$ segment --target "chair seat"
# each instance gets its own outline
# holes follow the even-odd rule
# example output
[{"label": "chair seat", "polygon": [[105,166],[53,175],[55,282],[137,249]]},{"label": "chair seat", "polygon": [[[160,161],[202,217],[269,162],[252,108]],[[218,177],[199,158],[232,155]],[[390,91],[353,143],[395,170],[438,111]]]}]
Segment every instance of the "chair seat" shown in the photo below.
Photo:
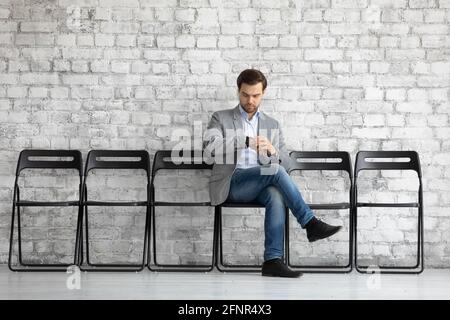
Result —
[{"label": "chair seat", "polygon": [[154,206],[209,206],[212,204],[209,202],[170,202],[156,201],[155,203],[154,201]]},{"label": "chair seat", "polygon": [[17,202],[17,206],[26,207],[42,207],[47,206],[51,207],[72,206],[77,206],[79,205],[79,201],[34,201],[22,200]]},{"label": "chair seat", "polygon": [[147,206],[147,201],[86,201],[85,200],[84,205],[93,206]]},{"label": "chair seat", "polygon": [[330,203],[328,204],[308,204],[311,209],[320,210],[334,210],[347,209],[351,208],[350,203]]},{"label": "chair seat", "polygon": [[[328,210],[335,209],[346,209],[350,208],[350,204],[348,203],[334,203],[330,204],[309,204],[310,208],[313,209],[321,210],[330,209]],[[262,204],[256,202],[238,203],[236,203],[226,202],[220,205],[223,207],[228,207],[247,208],[262,208],[266,207]]]},{"label": "chair seat", "polygon": [[219,205],[222,207],[242,208],[263,208],[266,207],[262,204],[255,202],[226,202]]},{"label": "chair seat", "polygon": [[361,203],[357,203],[357,207],[419,207],[419,203],[363,203],[359,202]]}]

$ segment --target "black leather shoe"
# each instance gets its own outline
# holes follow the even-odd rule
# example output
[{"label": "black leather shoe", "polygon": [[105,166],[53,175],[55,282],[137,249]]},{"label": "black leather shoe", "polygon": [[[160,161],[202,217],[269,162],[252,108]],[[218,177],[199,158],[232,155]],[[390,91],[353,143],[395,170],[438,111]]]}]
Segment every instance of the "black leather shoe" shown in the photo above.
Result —
[{"label": "black leather shoe", "polygon": [[340,226],[333,226],[326,223],[314,217],[308,223],[305,228],[306,228],[307,232],[307,237],[310,243],[311,242],[312,242],[329,237],[333,235],[339,231],[342,227]]},{"label": "black leather shoe", "polygon": [[262,266],[262,276],[275,277],[280,277],[297,278],[303,275],[302,274],[302,273],[298,271],[293,271],[288,268],[283,262],[280,258],[275,259],[269,260],[264,262]]}]

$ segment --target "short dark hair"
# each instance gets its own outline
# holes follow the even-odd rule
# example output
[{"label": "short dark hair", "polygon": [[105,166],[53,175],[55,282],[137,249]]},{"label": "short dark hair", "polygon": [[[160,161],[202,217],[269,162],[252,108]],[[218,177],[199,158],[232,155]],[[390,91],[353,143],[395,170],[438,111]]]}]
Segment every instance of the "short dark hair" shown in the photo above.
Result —
[{"label": "short dark hair", "polygon": [[263,92],[265,90],[267,86],[267,82],[266,78],[262,72],[258,70],[254,69],[247,69],[243,71],[242,71],[238,77],[237,80],[237,84],[239,91],[243,82],[249,85],[254,85],[258,83],[262,83],[263,88]]}]

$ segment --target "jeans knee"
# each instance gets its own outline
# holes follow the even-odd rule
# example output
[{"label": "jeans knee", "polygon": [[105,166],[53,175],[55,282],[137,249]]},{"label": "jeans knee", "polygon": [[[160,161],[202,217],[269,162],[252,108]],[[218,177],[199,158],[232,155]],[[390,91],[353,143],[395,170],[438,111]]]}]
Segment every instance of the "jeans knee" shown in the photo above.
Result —
[{"label": "jeans knee", "polygon": [[284,207],[284,201],[283,197],[281,193],[276,187],[272,186],[271,186],[267,188],[267,200],[266,204],[279,205],[281,206],[282,204]]},{"label": "jeans knee", "polygon": [[289,176],[286,170],[283,166],[279,165],[276,165],[276,170],[274,175],[276,179],[283,179]]}]

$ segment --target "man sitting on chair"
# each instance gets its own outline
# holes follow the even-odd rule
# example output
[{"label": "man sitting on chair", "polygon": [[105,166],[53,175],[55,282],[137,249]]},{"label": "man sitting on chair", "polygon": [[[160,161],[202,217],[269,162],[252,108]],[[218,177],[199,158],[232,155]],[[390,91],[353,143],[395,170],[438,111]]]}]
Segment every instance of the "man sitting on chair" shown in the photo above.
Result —
[{"label": "man sitting on chair", "polygon": [[303,199],[296,185],[288,174],[291,160],[286,149],[279,122],[258,110],[267,86],[267,80],[261,71],[253,69],[246,69],[238,76],[237,81],[239,100],[239,105],[232,109],[214,112],[208,126],[204,139],[204,155],[214,162],[210,183],[210,196],[212,205],[218,205],[224,202],[257,202],[265,206],[265,221],[264,225],[265,239],[264,262],[262,268],[262,276],[285,277],[299,277],[303,273],[291,270],[283,262],[285,215],[286,206],[290,209],[302,228],[306,229],[307,237],[310,242],[329,237],[340,230],[342,226],[332,226],[325,223],[315,217],[312,211]]}]

